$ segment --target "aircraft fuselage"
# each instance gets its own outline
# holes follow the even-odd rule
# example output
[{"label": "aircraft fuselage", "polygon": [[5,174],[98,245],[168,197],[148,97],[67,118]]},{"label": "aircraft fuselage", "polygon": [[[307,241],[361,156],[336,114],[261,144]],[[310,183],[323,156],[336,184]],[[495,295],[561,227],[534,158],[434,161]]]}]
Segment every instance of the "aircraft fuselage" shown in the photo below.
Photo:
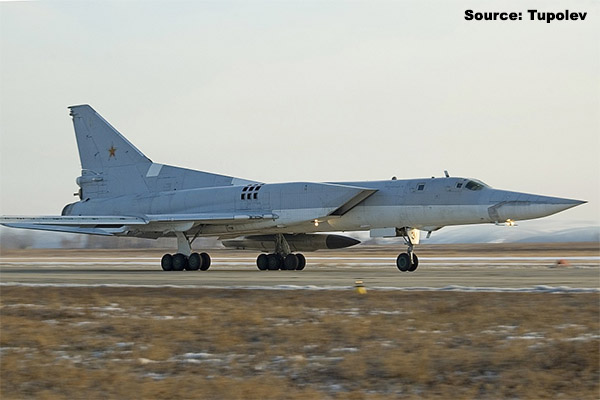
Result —
[{"label": "aircraft fuselage", "polygon": [[[136,216],[170,214],[229,213],[247,217],[251,224],[238,223],[227,225],[198,224],[196,231],[200,236],[233,236],[255,233],[298,233],[344,231],[361,231],[393,227],[411,227],[426,231],[433,231],[444,226],[486,223],[502,223],[508,220],[514,221],[538,218],[553,214],[582,203],[574,200],[528,194],[494,189],[478,181],[462,178],[448,177],[423,179],[354,182],[327,184],[306,182],[244,185],[177,190],[152,194],[83,200],[66,207],[62,215],[119,215]],[[350,188],[357,187],[376,190],[373,194],[341,215],[331,215],[339,206],[344,197],[354,195]],[[133,226],[123,234],[141,237],[155,237],[151,224],[147,226]]]}]

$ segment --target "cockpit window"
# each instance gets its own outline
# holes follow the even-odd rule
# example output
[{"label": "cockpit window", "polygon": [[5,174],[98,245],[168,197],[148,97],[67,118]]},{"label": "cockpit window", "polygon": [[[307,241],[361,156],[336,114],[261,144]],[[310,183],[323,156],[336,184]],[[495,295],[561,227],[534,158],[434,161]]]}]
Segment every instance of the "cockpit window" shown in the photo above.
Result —
[{"label": "cockpit window", "polygon": [[475,180],[470,180],[465,186],[467,189],[475,191],[481,190],[487,186],[483,182]]}]

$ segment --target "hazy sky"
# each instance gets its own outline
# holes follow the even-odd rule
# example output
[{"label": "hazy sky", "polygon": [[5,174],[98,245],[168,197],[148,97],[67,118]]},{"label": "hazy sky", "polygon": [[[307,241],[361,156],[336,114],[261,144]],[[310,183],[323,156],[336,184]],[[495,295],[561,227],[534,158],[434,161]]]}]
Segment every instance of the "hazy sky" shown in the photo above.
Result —
[{"label": "hazy sky", "polygon": [[[590,203],[550,218],[600,223],[600,3],[591,1],[531,2],[422,2],[253,2],[141,2],[1,2],[0,10],[0,214],[58,214],[66,203],[74,201],[80,167],[68,105],[89,103],[153,161],[268,182],[370,180],[440,176],[446,168],[451,175],[476,177],[497,188],[586,200]],[[465,22],[464,11],[471,8],[477,11],[522,11],[523,21]],[[586,21],[529,21],[525,10],[560,11],[567,9],[587,13]]]}]

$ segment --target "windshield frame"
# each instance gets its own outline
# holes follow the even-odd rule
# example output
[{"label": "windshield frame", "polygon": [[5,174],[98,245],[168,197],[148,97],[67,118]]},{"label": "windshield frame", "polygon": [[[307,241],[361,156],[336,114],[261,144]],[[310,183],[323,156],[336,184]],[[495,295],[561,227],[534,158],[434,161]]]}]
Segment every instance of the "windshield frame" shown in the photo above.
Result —
[{"label": "windshield frame", "polygon": [[489,188],[489,185],[488,185],[481,181],[476,179],[469,179],[465,185],[464,184],[464,188],[465,188],[472,191],[477,191],[482,190],[485,188]]}]

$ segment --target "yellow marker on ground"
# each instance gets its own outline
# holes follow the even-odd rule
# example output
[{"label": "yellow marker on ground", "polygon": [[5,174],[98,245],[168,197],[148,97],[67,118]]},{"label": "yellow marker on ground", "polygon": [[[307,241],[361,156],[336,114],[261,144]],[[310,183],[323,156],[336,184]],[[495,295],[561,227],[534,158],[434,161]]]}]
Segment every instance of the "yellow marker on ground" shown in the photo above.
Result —
[{"label": "yellow marker on ground", "polygon": [[367,291],[364,285],[362,280],[356,280],[355,283],[355,288],[357,293],[362,295],[367,293]]}]

